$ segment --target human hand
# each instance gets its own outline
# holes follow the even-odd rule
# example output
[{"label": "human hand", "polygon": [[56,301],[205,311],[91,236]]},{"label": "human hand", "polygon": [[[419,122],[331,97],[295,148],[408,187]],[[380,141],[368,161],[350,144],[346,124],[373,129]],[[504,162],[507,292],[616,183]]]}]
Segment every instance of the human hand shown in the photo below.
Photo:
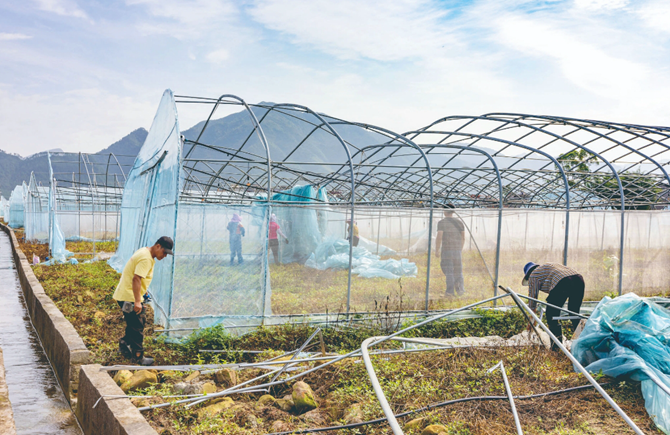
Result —
[{"label": "human hand", "polygon": [[136,314],[140,314],[142,310],[142,306],[141,302],[135,302],[134,305],[134,310]]},{"label": "human hand", "polygon": [[285,244],[288,244],[289,243],[289,239],[287,238],[283,239],[285,240]]}]

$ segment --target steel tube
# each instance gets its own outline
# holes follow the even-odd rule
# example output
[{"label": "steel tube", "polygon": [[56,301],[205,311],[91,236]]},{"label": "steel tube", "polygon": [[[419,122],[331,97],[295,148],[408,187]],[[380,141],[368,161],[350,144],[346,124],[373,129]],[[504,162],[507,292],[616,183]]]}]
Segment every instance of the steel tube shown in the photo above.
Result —
[{"label": "steel tube", "polygon": [[361,351],[366,369],[376,395],[388,422],[392,430],[395,435],[404,435],[404,434],[382,390],[368,354],[368,348],[369,344],[378,339],[383,338],[389,338],[387,337],[371,337],[365,340],[364,340],[361,346]]},{"label": "steel tube", "polygon": [[518,435],[524,435],[521,427],[514,400],[509,383],[504,367],[503,361],[502,360],[489,370],[488,371],[489,374],[493,372],[497,368],[499,368],[502,375],[505,388],[510,404],[514,419],[517,432]]},{"label": "steel tube", "polygon": [[519,297],[511,288],[507,287],[506,290],[511,297],[513,298],[526,309],[528,313],[549,336],[552,340],[559,348],[570,360],[573,364],[587,379],[605,399],[633,430],[637,435],[645,435],[637,426],[606,392],[579,362],[563,345],[549,329],[546,325],[543,324],[537,316]]}]

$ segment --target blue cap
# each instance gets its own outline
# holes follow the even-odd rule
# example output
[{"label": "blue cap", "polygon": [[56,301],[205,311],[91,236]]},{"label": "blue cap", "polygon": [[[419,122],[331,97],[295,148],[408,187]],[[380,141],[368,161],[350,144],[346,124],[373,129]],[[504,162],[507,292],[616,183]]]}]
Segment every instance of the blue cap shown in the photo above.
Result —
[{"label": "blue cap", "polygon": [[524,275],[528,273],[528,272],[532,267],[537,265],[536,263],[532,262],[528,262],[524,267]]},{"label": "blue cap", "polygon": [[528,262],[524,267],[524,277],[522,281],[522,286],[527,286],[530,275],[534,269],[538,267],[539,265],[533,262]]}]

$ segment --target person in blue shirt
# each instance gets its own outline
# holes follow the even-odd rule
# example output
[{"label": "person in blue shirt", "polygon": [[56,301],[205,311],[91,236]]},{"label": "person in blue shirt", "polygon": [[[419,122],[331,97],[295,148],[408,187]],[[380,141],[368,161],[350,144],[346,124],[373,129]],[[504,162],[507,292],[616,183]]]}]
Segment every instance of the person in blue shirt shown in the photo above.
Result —
[{"label": "person in blue shirt", "polygon": [[245,229],[242,224],[240,214],[235,213],[226,227],[230,234],[229,242],[230,240],[230,266],[234,265],[234,261],[236,256],[240,265],[244,262],[242,255],[242,239],[245,235]]}]

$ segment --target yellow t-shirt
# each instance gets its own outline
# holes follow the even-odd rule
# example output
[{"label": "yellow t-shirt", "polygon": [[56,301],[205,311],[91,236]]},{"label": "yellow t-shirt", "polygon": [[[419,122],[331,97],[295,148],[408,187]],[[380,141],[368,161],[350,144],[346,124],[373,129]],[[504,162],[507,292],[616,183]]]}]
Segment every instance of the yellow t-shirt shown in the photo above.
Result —
[{"label": "yellow t-shirt", "polygon": [[121,278],[113,295],[113,299],[120,301],[127,301],[134,302],[134,297],[132,283],[134,275],[142,276],[141,285],[141,295],[145,294],[152,280],[155,261],[152,257],[148,248],[144,247],[135,252],[125,265]]}]

